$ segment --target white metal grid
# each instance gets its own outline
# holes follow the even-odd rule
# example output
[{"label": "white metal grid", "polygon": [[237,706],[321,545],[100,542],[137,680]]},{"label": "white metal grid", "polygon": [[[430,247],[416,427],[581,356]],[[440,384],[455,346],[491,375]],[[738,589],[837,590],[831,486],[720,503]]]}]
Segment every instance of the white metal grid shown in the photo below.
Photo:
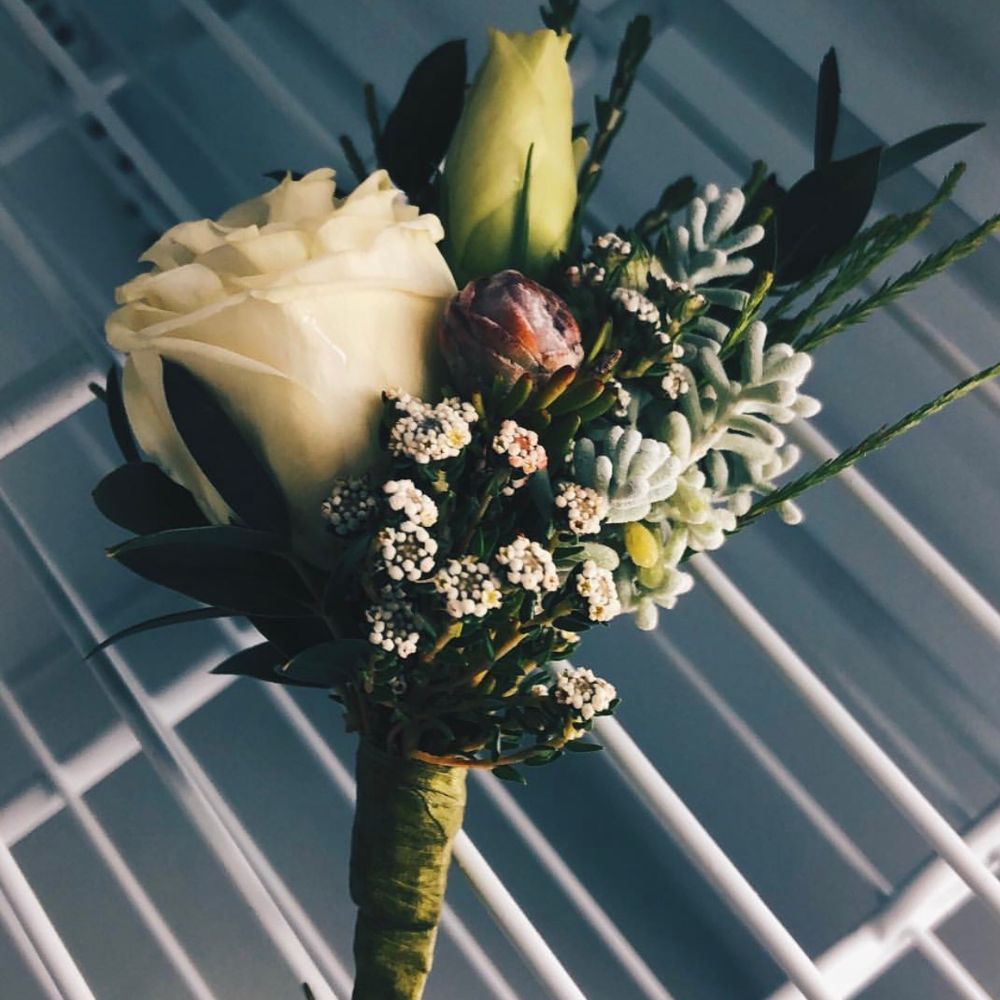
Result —
[{"label": "white metal grid", "polygon": [[[983,998],[988,993],[934,930],[973,894],[1000,917],[1000,887],[991,871],[1000,850],[1000,823],[990,810],[962,837],[733,581],[707,558],[695,560],[701,581],[835,736],[940,855],[905,887],[884,873],[704,674],[663,634],[655,637],[665,656],[838,855],[887,902],[878,914],[813,961],[619,723],[599,727],[612,760],[659,821],[794,983],[773,996],[848,997],[856,994],[915,948],[959,997]],[[309,981],[319,998],[349,994],[345,941],[328,941],[184,740],[178,726],[230,687],[229,680],[207,675],[201,662],[154,695],[122,653],[110,652],[93,660],[94,673],[123,719],[61,761],[50,749],[9,684],[0,684],[0,706],[39,768],[40,780],[12,795],[0,811],[0,914],[42,995],[74,998],[94,995],[13,854],[11,848],[65,810],[73,817],[192,997],[225,996],[209,984],[86,800],[86,794],[140,752],[150,762],[296,978]],[[112,100],[121,89],[138,81],[211,160],[239,179],[233,170],[134,54],[108,42],[115,67],[85,67],[27,0],[0,0],[20,36],[67,86],[50,97],[49,108],[0,139],[0,162],[7,169],[55,132],[77,133],[79,115],[92,116],[130,165],[126,179],[107,155],[93,158],[112,184],[129,194],[152,229],[199,212]],[[28,205],[18,203],[0,174],[0,237],[73,338],[4,388],[1,455],[13,455],[88,404],[87,386],[108,358],[97,327],[106,289],[95,287],[84,266],[60,253]],[[587,871],[574,871],[509,791],[485,783],[486,794],[643,997],[665,998],[672,994],[586,886]],[[319,151],[339,160],[334,134],[292,85],[285,83],[232,20],[245,5],[213,6],[203,0],[179,0],[195,35],[211,41],[229,73],[240,74]],[[854,471],[845,484],[936,587],[994,642],[1000,635],[1000,614],[985,594],[867,479]],[[8,541],[51,606],[61,629],[80,651],[103,633],[88,596],[64,572],[61,559],[5,488],[0,516]],[[455,852],[457,861],[548,996],[583,997],[588,984],[576,982],[468,837],[463,834]],[[746,151],[653,64],[641,82],[706,147],[733,168],[746,163]],[[286,691],[270,688],[265,694],[340,795],[351,800],[350,774],[322,733]],[[443,926],[492,996],[522,996],[457,913],[449,909]],[[596,45],[579,60],[594,76],[604,68],[616,25],[634,4],[612,3],[583,16]],[[960,376],[972,372],[972,361],[925,318],[909,310],[899,315],[915,328],[920,343]],[[699,41],[700,19],[671,21],[658,8],[657,28]],[[801,443],[819,459],[836,449],[819,431],[805,430]],[[246,641],[239,631],[220,628],[215,656]],[[716,4],[735,33],[749,30],[736,11]],[[896,747],[912,765],[922,759],[901,733]],[[301,18],[300,4],[287,0],[272,7]],[[88,20],[68,4],[62,10],[71,23]],[[110,459],[93,440],[98,466]],[[611,196],[598,206],[610,215]]]}]

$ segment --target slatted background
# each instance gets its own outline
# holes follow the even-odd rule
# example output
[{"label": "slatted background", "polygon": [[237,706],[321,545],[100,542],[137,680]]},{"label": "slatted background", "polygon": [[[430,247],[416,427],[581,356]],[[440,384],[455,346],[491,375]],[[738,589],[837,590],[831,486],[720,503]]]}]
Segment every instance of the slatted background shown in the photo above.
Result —
[{"label": "slatted background", "polygon": [[[307,977],[320,997],[349,996],[351,910],[346,891],[351,746],[329,701],[206,676],[207,667],[248,637],[210,624],[132,640],[86,667],[79,652],[111,629],[182,605],[107,563],[100,549],[118,536],[88,505],[88,489],[115,461],[102,413],[85,388],[109,363],[100,332],[113,287],[134,273],[138,252],[178,217],[214,214],[260,188],[262,170],[343,164],[335,135],[364,136],[359,86],[370,79],[387,107],[418,57],[446,37],[469,36],[477,60],[488,22],[510,29],[536,26],[536,4],[522,0],[0,0],[0,683],[0,998],[291,999]],[[526,790],[475,782],[459,860],[472,879],[454,876],[430,997],[752,1000],[771,996],[787,978],[760,938],[790,965],[817,958],[831,996],[923,1000],[1000,996],[997,914],[975,900],[855,760],[863,741],[833,737],[795,689],[819,677],[939,812],[990,866],[1000,849],[999,503],[1000,392],[987,389],[865,464],[860,474],[810,495],[804,527],[764,523],[698,569],[699,587],[648,636],[622,622],[588,640],[579,658],[613,679],[625,697],[617,727],[604,733],[615,753],[538,771]],[[685,171],[722,183],[738,182],[757,155],[791,178],[809,167],[815,70],[827,45],[837,45],[846,89],[841,152],[896,139],[942,120],[985,120],[993,126],[960,149],[972,167],[956,198],[903,264],[998,208],[1000,8],[983,0],[644,0],[640,3],[590,1],[580,19],[590,38],[576,57],[581,118],[606,79],[620,27],[635,8],[653,14],[657,36],[594,211],[605,220],[633,219],[668,180]],[[810,462],[853,441],[1000,355],[995,318],[1000,249],[995,244],[886,314],[823,349],[810,388],[828,404],[802,442]],[[892,181],[878,207],[890,211],[925,199],[952,159],[945,152]],[[730,901],[749,900],[751,931],[679,847],[711,852],[710,836],[722,851],[707,858]],[[760,900],[719,859],[729,855]]]}]

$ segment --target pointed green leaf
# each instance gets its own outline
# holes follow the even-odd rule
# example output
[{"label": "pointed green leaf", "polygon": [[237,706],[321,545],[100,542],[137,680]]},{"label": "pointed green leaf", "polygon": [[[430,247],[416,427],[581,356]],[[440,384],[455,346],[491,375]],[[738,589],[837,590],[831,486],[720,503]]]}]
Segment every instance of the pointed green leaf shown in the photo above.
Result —
[{"label": "pointed green leaf", "polygon": [[283,660],[282,653],[269,643],[265,642],[239,651],[212,669],[211,673],[222,675],[234,675],[250,677],[270,683],[275,683],[306,687],[325,687],[325,685],[313,684],[281,676],[276,672]]},{"label": "pointed green leaf", "polygon": [[330,631],[324,622],[319,617],[296,617],[292,618],[266,617],[252,615],[247,618],[259,633],[281,652],[280,662],[286,661],[308,648],[330,639]]},{"label": "pointed green leaf", "polygon": [[444,157],[463,108],[466,77],[466,50],[464,40],[451,40],[437,47],[418,64],[408,79],[398,103],[388,117],[379,137],[376,152],[379,164],[387,170],[396,184],[407,193],[414,202],[424,207],[426,188]]},{"label": "pointed green leaf", "polygon": [[523,785],[527,784],[526,778],[514,767],[510,765],[501,765],[492,769],[492,774],[499,779]]},{"label": "pointed green leaf", "polygon": [[182,365],[163,359],[163,384],[169,410],[181,437],[198,465],[228,505],[247,526],[284,534],[290,529],[287,504],[269,469],[233,422],[210,388]]},{"label": "pointed green leaf", "polygon": [[601,751],[605,748],[601,745],[593,742],[578,740],[569,742],[565,745],[564,750],[570,753],[588,753]]},{"label": "pointed green leaf", "polygon": [[367,641],[359,639],[334,639],[305,650],[277,668],[278,675],[302,683],[325,687],[339,686],[353,678],[359,661],[370,654],[373,648]]},{"label": "pointed green leaf", "polygon": [[164,615],[129,626],[117,632],[106,638],[85,655],[87,660],[98,652],[128,637],[152,630],[177,624],[232,616],[231,612],[211,607],[203,607]]},{"label": "pointed green leaf", "polygon": [[883,152],[879,173],[879,182],[883,181],[911,165],[959,141],[981,129],[985,123],[956,123],[937,126],[923,131],[889,147]]},{"label": "pointed green leaf", "polygon": [[[114,550],[114,559],[140,576],[206,604],[214,605],[241,614],[283,618],[312,615],[312,597],[299,576],[285,558],[268,552],[219,544],[204,544],[195,533],[182,540],[173,532],[158,544],[151,535]],[[192,532],[207,531],[211,529],[186,529]]]},{"label": "pointed green leaf", "polygon": [[776,284],[794,283],[811,275],[824,260],[845,246],[861,227],[871,207],[878,179],[881,147],[875,147],[845,159],[831,162],[808,173],[798,181],[778,203],[774,224],[777,244]]},{"label": "pointed green leaf", "polygon": [[108,551],[109,556],[118,559],[124,554],[151,547],[163,548],[173,546],[220,547],[226,549],[236,549],[284,556],[291,555],[287,540],[276,534],[234,526],[223,526],[213,525],[167,530],[132,539],[112,547]]},{"label": "pointed green leaf", "polygon": [[814,166],[818,168],[830,163],[832,159],[839,118],[841,90],[838,65],[835,50],[831,47],[822,60],[818,80],[816,118],[814,142]]},{"label": "pointed green leaf", "polygon": [[109,520],[128,531],[141,535],[173,528],[193,527],[207,525],[206,520],[189,492],[171,480],[154,464],[143,462],[130,462],[106,475],[94,490],[92,496],[99,511]]},{"label": "pointed green leaf", "polygon": [[522,182],[518,198],[512,232],[509,258],[514,269],[524,272],[527,270],[530,223],[530,195],[534,149],[533,142],[528,148]]}]

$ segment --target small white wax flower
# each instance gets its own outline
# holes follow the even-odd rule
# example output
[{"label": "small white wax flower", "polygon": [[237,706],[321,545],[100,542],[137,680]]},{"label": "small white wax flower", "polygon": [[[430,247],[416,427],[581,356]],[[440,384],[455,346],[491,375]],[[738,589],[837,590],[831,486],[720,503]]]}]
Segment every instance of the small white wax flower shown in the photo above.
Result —
[{"label": "small white wax flower", "polygon": [[554,503],[557,508],[565,512],[569,530],[577,535],[595,534],[599,533],[602,520],[607,516],[609,507],[607,498],[592,488],[572,482],[560,482],[557,487]]},{"label": "small white wax flower", "polygon": [[366,611],[365,616],[370,628],[368,639],[375,646],[403,660],[416,653],[420,634],[416,631],[413,607],[406,601],[398,590],[390,586],[384,589],[382,600]]},{"label": "small white wax flower", "polygon": [[586,599],[588,606],[588,616],[593,621],[603,622],[610,621],[622,611],[612,573],[608,570],[600,567],[592,560],[587,560],[582,565],[577,581],[577,592]]},{"label": "small white wax flower", "polygon": [[435,404],[430,404],[404,393],[395,398],[395,409],[401,413],[389,432],[389,451],[395,455],[408,457],[419,464],[441,461],[458,456],[471,440],[471,425],[479,418],[474,407],[454,396]]},{"label": "small white wax flower", "polygon": [[404,579],[413,582],[418,581],[433,569],[438,546],[437,542],[424,527],[411,521],[405,521],[397,527],[387,526],[378,533],[377,540],[381,556],[390,579],[398,582]]},{"label": "small white wax flower", "polygon": [[370,488],[367,477],[345,477],[335,480],[328,497],[321,506],[322,515],[334,532],[339,535],[348,535],[365,526],[371,519],[376,509],[376,500]]},{"label": "small white wax flower", "polygon": [[424,493],[409,479],[387,481],[383,486],[389,507],[394,511],[401,512],[409,520],[425,528],[431,527],[438,521],[438,509],[433,500]]},{"label": "small white wax flower", "polygon": [[433,581],[435,589],[444,597],[446,612],[452,617],[458,619],[468,616],[482,617],[490,611],[500,606],[502,599],[499,583],[493,575],[488,565],[468,554],[460,559],[452,559],[438,571]]},{"label": "small white wax flower", "polygon": [[539,542],[520,536],[511,543],[498,549],[496,557],[497,562],[505,568],[508,582],[532,592],[550,592],[559,588],[559,582],[556,567],[551,554]]},{"label": "small white wax flower", "polygon": [[508,419],[503,422],[492,443],[493,450],[498,454],[505,455],[510,466],[523,472],[528,475],[547,467],[548,459],[544,447],[540,445],[538,435],[535,431],[520,426],[516,421]]}]

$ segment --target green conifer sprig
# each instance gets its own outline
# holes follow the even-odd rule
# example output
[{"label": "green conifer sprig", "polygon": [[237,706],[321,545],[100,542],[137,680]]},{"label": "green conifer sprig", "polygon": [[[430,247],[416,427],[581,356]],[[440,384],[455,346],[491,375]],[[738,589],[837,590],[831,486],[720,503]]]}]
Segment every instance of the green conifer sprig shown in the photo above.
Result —
[{"label": "green conifer sprig", "polygon": [[574,220],[574,233],[578,233],[586,206],[600,179],[608,152],[625,119],[625,106],[642,61],[652,41],[650,18],[640,14],[630,21],[619,48],[616,66],[607,98],[595,97],[595,114],[596,132],[593,144],[580,170],[578,178],[578,194]]},{"label": "green conifer sprig", "polygon": [[846,294],[852,291],[880,265],[892,256],[898,249],[921,233],[930,222],[936,210],[951,197],[966,167],[961,162],[952,168],[927,204],[909,213],[887,216],[861,232],[841,251],[810,277],[787,291],[769,311],[765,321],[770,323],[786,312],[790,305],[833,272],[833,277],[817,294],[807,307],[786,322],[782,338],[795,343],[802,331]]},{"label": "green conifer sprig", "polygon": [[864,320],[873,312],[887,305],[896,299],[975,251],[991,236],[1000,229],[1000,213],[988,219],[978,227],[941,250],[924,258],[897,278],[886,280],[868,297],[852,301],[794,341],[796,348],[811,351],[837,333]]},{"label": "green conifer sprig", "polygon": [[739,519],[735,530],[739,531],[767,512],[840,474],[871,453],[882,448],[894,439],[918,426],[923,420],[961,398],[979,386],[1000,375],[1000,362],[976,373],[907,415],[892,425],[884,426],[871,434],[858,443],[759,500]]}]

